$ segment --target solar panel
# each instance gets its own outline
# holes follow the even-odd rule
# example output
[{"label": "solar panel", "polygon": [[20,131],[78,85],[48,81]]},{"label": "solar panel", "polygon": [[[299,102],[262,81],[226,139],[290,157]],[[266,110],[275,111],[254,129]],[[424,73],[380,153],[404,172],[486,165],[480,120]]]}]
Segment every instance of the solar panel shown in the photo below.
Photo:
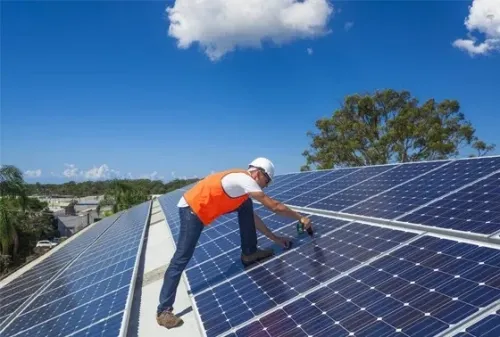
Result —
[{"label": "solar panel", "polygon": [[334,181],[325,181],[319,178],[309,185],[308,191],[300,195],[294,197],[289,200],[283,200],[288,204],[299,206],[305,206],[339,192],[363,181],[389,170],[394,169],[398,165],[384,165],[380,166],[371,166],[357,169],[353,172],[337,179],[333,175]]},{"label": "solar panel", "polygon": [[105,233],[87,247],[82,253],[67,265],[62,267],[51,281],[26,304],[5,327],[1,336],[64,336],[75,333],[87,334],[97,328],[96,323],[101,327],[106,327],[109,336],[117,335],[125,330],[128,316],[124,314],[130,304],[135,275],[138,265],[138,257],[143,240],[151,205],[149,201],[132,208],[121,215],[117,221],[113,223]]},{"label": "solar panel", "polygon": [[492,234],[500,230],[500,173],[496,173],[485,179],[471,185],[459,191],[437,200],[398,219],[401,221],[422,224],[430,226],[446,228],[463,231],[484,234]]},{"label": "solar panel", "polygon": [[489,158],[467,159],[457,160],[451,162],[447,165],[426,174],[417,179],[408,182],[391,190],[375,196],[363,202],[351,207],[342,210],[343,212],[389,219],[394,219],[418,207],[428,203],[453,191],[477,180],[500,169],[500,157],[487,157]]},{"label": "solar panel", "polygon": [[309,289],[318,286],[336,276],[386,251],[415,236],[411,233],[365,225],[357,223],[352,223],[316,238],[312,243],[303,245],[256,267],[250,270],[202,292],[194,297],[201,320],[208,336],[216,336],[229,330],[285,302],[293,299]]},{"label": "solar panel", "polygon": [[235,330],[235,336],[402,336],[433,336],[442,332],[480,310],[500,297],[500,254],[499,250],[428,236],[423,236],[357,269],[294,300]]},{"label": "solar panel", "polygon": [[[227,214],[203,231],[193,258],[185,271],[196,311],[205,336],[438,336],[457,330],[457,326],[473,327],[469,320],[500,304],[500,241],[491,234],[500,234],[500,156],[384,165],[295,173],[276,177],[268,194],[311,216],[316,230],[314,238],[296,233],[294,221],[275,215],[257,203],[254,208],[273,232],[293,238],[294,246],[289,250],[281,249],[259,233],[258,243],[261,248],[273,248],[276,255],[245,269],[240,262],[239,226],[235,215]],[[451,231],[444,239],[431,232],[436,227],[458,230],[472,235],[467,240]],[[162,202],[163,211],[176,221],[171,227],[177,230],[179,224],[175,204]],[[492,236],[479,241],[478,233]],[[403,223],[412,223],[414,230],[406,229]]]},{"label": "solar panel", "polygon": [[[240,261],[240,256],[241,252],[239,246],[240,239],[238,231],[234,235],[235,248],[217,255],[208,254],[207,260],[187,268],[186,273],[190,286],[191,293],[196,294],[206,289],[231,278],[231,277],[246,270]],[[283,219],[282,226],[276,227],[273,231],[275,234],[293,238],[293,247],[296,248],[310,241],[308,235],[298,235],[295,228],[289,220]],[[346,221],[329,219],[316,216],[310,217],[315,223],[315,227],[317,231],[323,232],[346,224]],[[258,245],[264,249],[273,249],[276,256],[286,253],[286,250],[278,246],[260,233],[258,236]]]},{"label": "solar panel", "polygon": [[301,185],[310,183],[316,179],[327,176],[332,173],[329,171],[310,171],[297,174],[292,177],[295,179],[287,179],[286,183],[282,183],[276,182],[278,183],[272,184],[276,187],[274,187],[265,193],[271,197],[274,197],[279,194],[285,192],[290,189],[294,188]]},{"label": "solar panel", "polygon": [[427,162],[425,163],[418,163],[406,164],[395,167],[378,175],[376,175],[353,186],[330,195],[309,204],[305,207],[334,211],[339,211],[346,208],[395,186],[406,182],[410,179],[420,176],[427,173],[432,170],[445,164],[447,162]]},{"label": "solar panel", "polygon": [[340,178],[359,170],[359,168],[350,169],[348,168],[346,169],[340,169],[330,170],[324,171],[325,174],[316,177],[313,181],[309,181],[305,183],[291,187],[278,194],[273,195],[273,197],[279,200],[284,202],[298,196],[310,191],[316,187],[320,187],[328,183],[330,183]]},{"label": "solar panel", "polygon": [[121,213],[106,218],[96,223],[82,231],[77,237],[68,239],[64,246],[10,282],[0,288],[0,298],[2,299],[0,303],[0,329],[17,309],[18,309],[34,294],[52,279],[55,273],[65,267],[91,244],[119,218]]}]

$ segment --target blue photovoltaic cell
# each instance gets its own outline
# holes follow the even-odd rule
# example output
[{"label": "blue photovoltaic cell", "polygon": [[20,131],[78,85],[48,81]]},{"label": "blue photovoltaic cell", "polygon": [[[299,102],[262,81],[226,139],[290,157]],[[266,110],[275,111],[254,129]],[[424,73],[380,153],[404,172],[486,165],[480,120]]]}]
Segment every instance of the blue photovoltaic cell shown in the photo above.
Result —
[{"label": "blue photovoltaic cell", "polygon": [[317,290],[287,305],[236,331],[236,336],[360,336],[400,336],[423,337],[432,336],[459,322],[500,297],[500,251],[493,249],[433,237],[425,236]]},{"label": "blue photovoltaic cell", "polygon": [[338,169],[326,171],[325,170],[326,174],[322,175],[307,183],[287,189],[287,190],[279,194],[274,196],[276,199],[286,203],[287,201],[310,191],[315,188],[320,186],[334,181],[346,175],[354,172],[360,169],[356,168],[354,169]]},{"label": "blue photovoltaic cell", "polygon": [[463,332],[454,335],[454,337],[496,337],[500,336],[500,309],[494,313],[487,316],[481,320],[475,323],[469,327]]},{"label": "blue photovoltaic cell", "polygon": [[194,297],[208,337],[221,334],[284,302],[294,298],[310,288],[321,284],[359,264],[413,237],[416,234],[354,223],[321,237],[314,239],[312,243],[303,245],[285,254],[276,257],[271,260],[204,292]]},{"label": "blue photovoltaic cell", "polygon": [[118,336],[120,331],[122,318],[122,314],[118,314],[111,317],[104,321],[90,326],[70,336],[73,337],[88,337],[90,336],[95,337],[114,337]]},{"label": "blue photovoltaic cell", "polygon": [[333,194],[328,197],[309,204],[307,207],[332,211],[339,211],[345,208],[353,205],[386,190],[409,180],[445,164],[445,161],[436,162],[414,163],[401,165],[363,182],[338,193]]},{"label": "blue photovoltaic cell", "polygon": [[150,201],[132,208],[123,214],[106,233],[93,243],[87,252],[78,258],[65,270],[15,318],[11,324],[2,332],[2,336],[63,336],[87,328],[96,323],[109,318],[121,320],[132,279],[133,270],[149,211]]},{"label": "blue photovoltaic cell", "polygon": [[493,175],[470,186],[432,203],[399,219],[401,221],[414,223],[443,228],[449,228],[462,231],[486,234],[491,234],[500,230],[500,172]]},{"label": "blue photovoltaic cell", "polygon": [[381,218],[392,219],[396,218],[412,210],[478,179],[496,171],[500,168],[500,157],[487,157],[475,159],[464,159],[453,161],[449,164],[425,175],[354,206],[343,210],[343,212]]},{"label": "blue photovoltaic cell", "polygon": [[286,181],[291,181],[295,179],[300,173],[298,172],[294,172],[296,173],[289,173],[280,175],[276,175],[273,180],[271,185],[269,186],[269,190],[271,190],[284,184],[288,182]]},{"label": "blue photovoltaic cell", "polygon": [[273,193],[278,190],[282,190],[285,187],[289,185],[292,186],[296,183],[297,179],[303,179],[312,172],[304,172],[302,173],[294,173],[288,174],[284,176],[276,176],[272,182],[266,189],[266,193]]},{"label": "blue photovoltaic cell", "polygon": [[325,184],[322,179],[319,179],[310,186],[311,190],[303,194],[286,201],[287,204],[299,206],[305,206],[311,204],[349,187],[362,181],[371,178],[376,175],[396,167],[396,165],[385,165],[381,166],[364,167],[350,174]]},{"label": "blue photovoltaic cell", "polygon": [[110,227],[121,214],[119,213],[104,219],[94,224],[81,233],[75,238],[65,243],[63,247],[12,281],[5,285],[0,290],[0,324],[3,324],[10,315],[17,309],[30,297],[50,280],[57,272],[65,267],[106,230]]},{"label": "blue photovoltaic cell", "polygon": [[301,185],[312,183],[315,179],[319,179],[328,176],[332,171],[308,171],[310,172],[305,172],[298,174],[296,178],[292,181],[288,180],[285,184],[281,184],[275,188],[266,192],[267,195],[273,198],[282,193],[288,190]]},{"label": "blue photovoltaic cell", "polygon": [[[196,266],[187,269],[186,273],[192,293],[196,294],[214,285],[230,278],[244,271],[245,269],[240,260],[241,251],[239,244],[236,248],[222,254]],[[307,234],[298,235],[296,229],[295,224],[284,221],[285,225],[272,231],[277,235],[284,236],[293,239],[293,244],[292,249],[312,241]],[[315,216],[310,216],[314,224],[315,237],[319,237],[325,233],[348,223],[347,221],[333,219]],[[263,235],[258,235],[258,246],[265,249],[270,248],[274,250],[275,254],[274,256],[278,256],[287,251],[284,248],[280,247]]]}]

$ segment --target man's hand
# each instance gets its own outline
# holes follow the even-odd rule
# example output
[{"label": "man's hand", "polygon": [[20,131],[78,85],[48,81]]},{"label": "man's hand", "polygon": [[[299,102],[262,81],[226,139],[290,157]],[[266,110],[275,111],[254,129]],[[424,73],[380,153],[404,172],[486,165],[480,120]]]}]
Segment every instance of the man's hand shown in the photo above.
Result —
[{"label": "man's hand", "polygon": [[304,224],[304,229],[308,229],[311,225],[311,221],[310,219],[306,217],[302,217],[300,220],[300,222],[303,226]]},{"label": "man's hand", "polygon": [[276,243],[284,248],[288,248],[290,244],[290,240],[288,238],[274,235],[273,239],[272,240]]}]

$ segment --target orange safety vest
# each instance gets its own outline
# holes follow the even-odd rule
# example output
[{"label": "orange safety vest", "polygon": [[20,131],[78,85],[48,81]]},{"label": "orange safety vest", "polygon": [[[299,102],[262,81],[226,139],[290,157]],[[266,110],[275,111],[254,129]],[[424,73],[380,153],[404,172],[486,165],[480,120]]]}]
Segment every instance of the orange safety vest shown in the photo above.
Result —
[{"label": "orange safety vest", "polygon": [[247,170],[236,169],[232,169],[209,175],[200,181],[183,195],[187,203],[205,226],[209,225],[213,221],[218,217],[224,214],[234,211],[249,198],[248,193],[239,197],[233,198],[226,193],[222,186],[222,178],[228,174],[233,173],[244,173],[250,175]]}]

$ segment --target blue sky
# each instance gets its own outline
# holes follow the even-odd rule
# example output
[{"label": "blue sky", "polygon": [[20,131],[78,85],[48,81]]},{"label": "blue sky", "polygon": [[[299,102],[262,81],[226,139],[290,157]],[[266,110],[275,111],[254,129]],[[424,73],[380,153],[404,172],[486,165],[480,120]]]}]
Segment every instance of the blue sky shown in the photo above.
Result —
[{"label": "blue sky", "polygon": [[[459,100],[466,115],[476,127],[479,137],[500,147],[498,97],[498,79],[500,75],[500,54],[495,44],[488,45],[490,52],[483,54],[484,48],[468,48],[474,55],[451,44],[458,39],[470,39],[464,21],[468,16],[471,1],[332,2],[333,10],[325,21],[325,9],[318,0],[310,11],[290,11],[282,21],[273,21],[273,11],[283,10],[282,5],[241,15],[244,6],[233,6],[220,22],[220,0],[213,0],[210,10],[188,8],[177,1],[177,16],[190,25],[179,26],[169,35],[170,20],[165,8],[175,2],[89,1],[2,2],[1,70],[1,163],[15,165],[27,172],[27,181],[58,182],[102,176],[117,171],[137,177],[143,175],[164,178],[204,175],[213,170],[244,166],[256,156],[266,156],[273,160],[279,173],[297,171],[304,162],[301,152],[308,147],[307,130],[313,130],[317,119],[331,114],[345,95],[387,88],[406,89],[422,100],[452,98]],[[493,37],[498,18],[486,22],[473,13],[476,27],[482,27],[484,33],[472,32],[479,42]],[[262,35],[287,41],[279,45],[266,42],[260,48],[246,47],[224,52],[230,46],[245,41],[257,41]],[[300,28],[317,23],[326,34]],[[484,0],[476,6],[499,6],[492,0]],[[209,41],[215,47],[210,52],[199,45]]]}]

